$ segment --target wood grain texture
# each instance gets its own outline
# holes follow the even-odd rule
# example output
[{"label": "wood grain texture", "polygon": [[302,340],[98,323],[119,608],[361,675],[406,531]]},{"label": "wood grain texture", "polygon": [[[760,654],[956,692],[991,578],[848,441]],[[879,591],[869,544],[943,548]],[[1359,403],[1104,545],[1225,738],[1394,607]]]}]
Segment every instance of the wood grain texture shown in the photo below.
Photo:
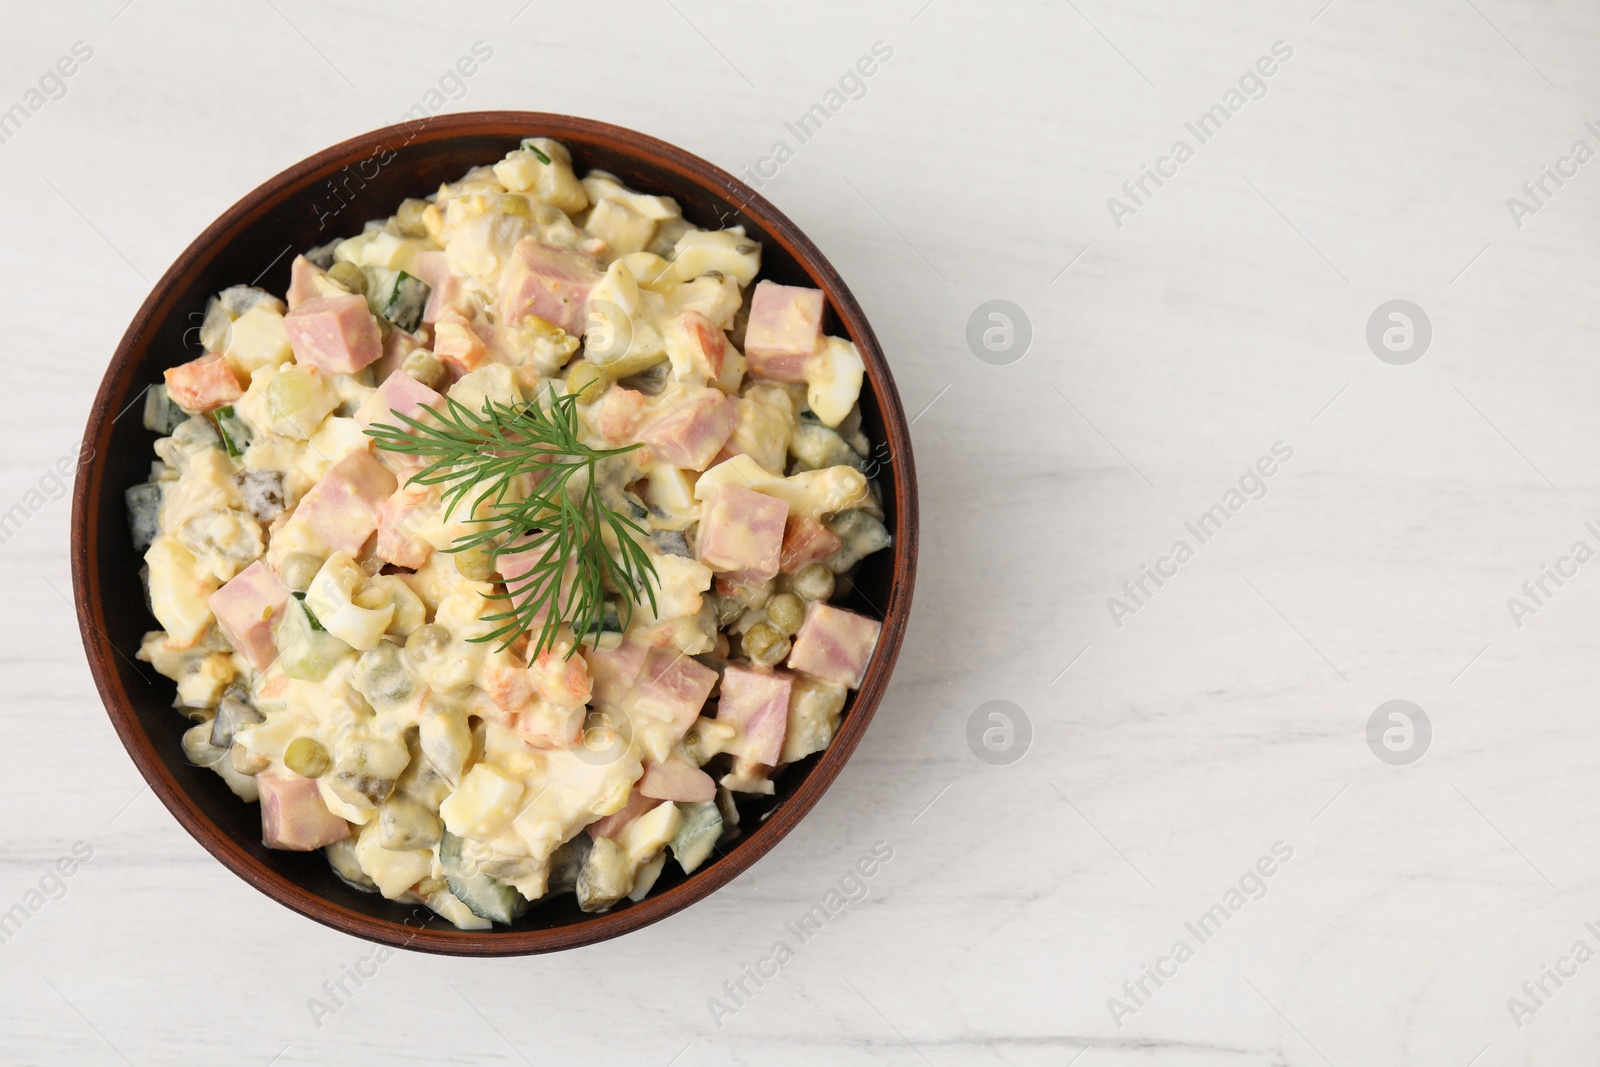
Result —
[{"label": "wood grain texture", "polygon": [[[602,945],[517,961],[395,956],[318,1026],[307,1003],[373,948],[281,908],[217,864],[147,792],[101,709],[70,608],[67,503],[48,497],[0,548],[4,587],[0,909],[11,906],[80,838],[95,855],[0,951],[0,1061],[33,1064],[317,1064],[932,1065],[1313,1067],[1415,1062],[1494,1067],[1585,1062],[1600,1041],[1600,973],[1587,963],[1518,1028],[1506,1004],[1600,919],[1600,794],[1595,787],[1600,575],[1588,564],[1517,629],[1505,602],[1600,521],[1595,337],[1600,173],[1589,163],[1517,228],[1505,201],[1571,149],[1597,95],[1600,11],[1573,0],[1113,0],[753,5],[714,0],[477,3],[450,9],[408,0],[224,5],[102,0],[87,5],[5,5],[0,105],[10,106],[79,38],[96,54],[0,153],[0,306],[8,380],[0,401],[0,515],[74,449],[108,358],[154,282],[210,220],[291,161],[399,118],[480,38],[495,52],[446,109],[530,109],[584,115],[649,132],[740,175],[880,39],[894,56],[759,190],[823,248],[871,318],[913,422],[924,528],[915,604],[895,678],[848,767],[797,829],[735,882],[672,918]],[[1295,458],[1119,630],[1105,606],[1280,438]],[[1279,39],[1296,55],[1119,230],[1105,205]],[[1278,839],[1296,850],[1268,885],[1119,1028],[1106,1007]],[[880,839],[895,849],[867,889],[728,1018],[708,1008]],[[1406,769],[1380,763],[1364,738],[1374,708],[1398,696],[1426,708],[1435,732],[1428,756]],[[1418,302],[1434,323],[1433,348],[1409,368],[1380,364],[1364,339],[1369,315],[1394,297]],[[964,340],[972,310],[997,296],[1021,304],[1035,328],[1032,349],[1012,367],[982,364]],[[1011,767],[981,764],[965,741],[974,710],[1002,698],[1031,717],[1032,748]],[[425,27],[395,56],[395,25]]]}]

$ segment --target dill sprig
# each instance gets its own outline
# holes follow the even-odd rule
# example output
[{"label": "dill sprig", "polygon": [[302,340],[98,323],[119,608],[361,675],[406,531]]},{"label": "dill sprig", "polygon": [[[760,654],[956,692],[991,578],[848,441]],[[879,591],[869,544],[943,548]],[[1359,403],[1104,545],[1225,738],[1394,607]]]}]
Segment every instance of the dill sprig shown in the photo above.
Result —
[{"label": "dill sprig", "polygon": [[641,445],[599,450],[580,441],[575,395],[552,395],[547,403],[505,404],[486,398],[481,415],[447,396],[443,410],[430,406],[424,419],[393,412],[405,426],[376,423],[366,430],[382,450],[430,459],[429,465],[409,479],[414,483],[440,486],[447,514],[466,502],[478,529],[457,539],[445,552],[488,549],[492,566],[502,555],[532,553],[534,561],[527,573],[489,597],[507,602],[504,610],[482,617],[497,628],[473,641],[503,640],[501,650],[539,626],[528,659],[554,648],[561,625],[568,622],[578,636],[600,636],[605,622],[607,586],[622,593],[619,617],[624,630],[636,604],[647,598],[654,611],[657,575],[653,562],[634,536],[647,537],[649,532],[607,504],[601,492],[598,464],[603,460],[633,451]]}]

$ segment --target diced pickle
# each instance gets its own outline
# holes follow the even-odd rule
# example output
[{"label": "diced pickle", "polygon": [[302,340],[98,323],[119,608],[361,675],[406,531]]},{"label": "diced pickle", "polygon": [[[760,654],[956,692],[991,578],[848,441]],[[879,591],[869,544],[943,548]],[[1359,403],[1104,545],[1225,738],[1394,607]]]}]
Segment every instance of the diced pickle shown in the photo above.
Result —
[{"label": "diced pickle", "polygon": [[353,650],[347,644],[313,624],[311,615],[298,599],[292,598],[285,607],[283,620],[277,630],[277,643],[279,651],[279,664],[285,676],[302,681],[318,682],[325,678],[335,665]]},{"label": "diced pickle", "polygon": [[380,832],[379,842],[384,848],[398,851],[430,848],[439,842],[442,834],[442,823],[438,816],[415,799],[397,794],[389,798],[379,810]]},{"label": "diced pickle", "polygon": [[588,914],[606,910],[627,895],[632,883],[631,873],[626,855],[617,843],[607,838],[596,839],[579,873],[575,887],[580,909]]},{"label": "diced pickle", "polygon": [[162,497],[161,486],[153,482],[131,487],[125,491],[129,527],[135,551],[142,555],[150,546],[159,533],[158,515]]},{"label": "diced pickle", "polygon": [[402,236],[413,238],[422,238],[428,235],[424,214],[430,205],[426,200],[407,198],[400,204],[396,217],[396,227]]},{"label": "diced pickle", "polygon": [[670,845],[673,854],[686,873],[692,873],[709,857],[724,828],[723,819],[715,800],[701,803],[679,803],[678,808],[684,818]]},{"label": "diced pickle", "polygon": [[233,770],[240,774],[248,776],[254,776],[267,769],[270,765],[270,760],[263,756],[257,755],[242,745],[232,745],[229,750],[229,759]]},{"label": "diced pickle", "polygon": [[286,509],[283,472],[275,470],[247,470],[239,471],[235,478],[246,505],[257,520],[268,524]]},{"label": "diced pickle", "polygon": [[596,402],[611,385],[611,379],[606,370],[586,361],[580,361],[572,365],[567,374],[566,382],[569,393],[577,393],[579,402],[586,405]]},{"label": "diced pickle", "polygon": [[246,700],[234,695],[235,686],[223,698],[213,721],[210,742],[214,747],[225,748],[233,744],[234,737],[241,730],[264,721],[264,716]]},{"label": "diced pickle", "polygon": [[789,444],[789,455],[795,459],[790,472],[818,470],[841,465],[863,470],[866,464],[838,432],[818,422],[802,420],[795,425]]},{"label": "diced pickle", "polygon": [[366,275],[360,268],[349,262],[341,261],[334,263],[327,273],[329,279],[352,294],[365,295],[367,284]]},{"label": "diced pickle", "polygon": [[453,784],[458,784],[473,749],[473,736],[465,715],[429,701],[419,721],[419,738],[421,751],[442,776]]},{"label": "diced pickle", "polygon": [[350,683],[376,710],[381,711],[406,703],[416,695],[418,686],[415,677],[402,660],[399,647],[389,641],[380,641],[377,646],[361,655],[350,675]]},{"label": "diced pickle", "polygon": [[547,892],[553,894],[575,891],[579,877],[593,844],[593,839],[586,833],[581,832],[557,848],[550,858],[547,885]]},{"label": "diced pickle", "polygon": [[241,457],[253,438],[250,429],[238,415],[231,404],[218,408],[215,413],[216,426],[224,448],[230,457],[237,458]]},{"label": "diced pickle", "polygon": [[651,538],[658,550],[664,555],[674,555],[686,558],[693,558],[693,554],[689,548],[686,536],[683,531],[676,531],[658,530],[651,533]]},{"label": "diced pickle", "polygon": [[836,573],[846,571],[868,555],[887,547],[892,543],[892,539],[883,523],[865,511],[850,509],[839,513],[827,521],[828,528],[843,540],[843,545],[823,562],[831,570]]},{"label": "diced pickle", "polygon": [[336,794],[348,802],[359,806],[363,802],[378,805],[387,799],[394,790],[396,781],[409,762],[410,756],[406,746],[398,740],[348,737],[341,743],[330,784]]},{"label": "diced pickle", "polygon": [[439,849],[439,856],[450,891],[477,916],[507,924],[513,922],[523,905],[522,899],[515,889],[464,862],[462,839],[448,832],[443,832]]},{"label": "diced pickle", "polygon": [[156,384],[149,387],[146,393],[143,411],[143,424],[145,428],[162,435],[170,435],[175,428],[189,417],[170,397],[165,384]]},{"label": "diced pickle", "polygon": [[431,287],[417,278],[400,270],[386,294],[382,294],[383,302],[379,310],[382,318],[409,332],[417,330],[431,293]]}]

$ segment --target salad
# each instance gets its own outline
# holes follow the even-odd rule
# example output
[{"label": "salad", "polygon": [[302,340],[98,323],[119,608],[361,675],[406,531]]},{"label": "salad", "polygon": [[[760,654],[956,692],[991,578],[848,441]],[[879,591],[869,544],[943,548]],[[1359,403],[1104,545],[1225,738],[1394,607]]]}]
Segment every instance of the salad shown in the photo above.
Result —
[{"label": "salad", "polygon": [[503,158],[295,260],[286,295],[236,285],[210,300],[199,335],[205,355],[170,369],[146,397],[144,424],[158,435],[149,481],[126,491],[129,522],[158,629],[145,635],[138,656],[176,683],[175,707],[196,724],[182,735],[185,753],[259,808],[267,847],[322,852],[346,883],[400,902],[422,903],[464,930],[512,922],[534,902],[571,892],[586,913],[645,897],[669,860],[691,873],[739,832],[736,794],[773,794],[773,773],[828,746],[879,639],[880,621],[838,606],[861,559],[890,545],[857,400],[865,368],[851,341],[823,335],[823,293],[760,279],[761,246],[739,227],[706,231],[686,221],[674,199],[631,189],[601,170],[579,178],[560,142],[530,137]]}]

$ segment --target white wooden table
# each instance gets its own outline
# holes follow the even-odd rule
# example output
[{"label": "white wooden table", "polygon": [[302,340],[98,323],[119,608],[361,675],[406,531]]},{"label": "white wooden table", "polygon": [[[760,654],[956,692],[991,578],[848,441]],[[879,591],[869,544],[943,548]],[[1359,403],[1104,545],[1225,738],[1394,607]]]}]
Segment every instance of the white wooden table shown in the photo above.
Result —
[{"label": "white wooden table", "polygon": [[[1600,1041],[1600,964],[1571,956],[1575,941],[1600,952],[1598,563],[1562,563],[1576,540],[1600,551],[1595,288],[1600,163],[1572,160],[1599,87],[1600,8],[1573,0],[1114,0],[748,5],[712,0],[439,4],[111,0],[51,5],[4,2],[0,104],[27,112],[0,147],[0,318],[9,382],[0,395],[0,514],[21,503],[26,519],[3,543],[0,906],[40,904],[0,948],[0,1060],[18,1064],[387,1063],[1304,1065],[1575,1063]],[[217,866],[148,794],[107,723],[87,673],[68,604],[67,506],[49,468],[72,452],[107,357],[149,285],[208,221],[270,174],[336,140],[392,121],[428,95],[477,40],[493,57],[436,96],[441,109],[529,108],[585,114],[658,134],[733,170],[761,167],[765,192],[811,234],[856,289],[889,350],[914,428],[925,524],[916,610],[895,683],[857,757],[807,822],[745,878],[684,914],[620,941],[555,957],[485,963],[400,954],[374,968],[368,946],[295,917]],[[881,840],[894,856],[820,933],[803,942],[788,928]],[[994,298],[1020,306],[1032,329],[1029,349],[979,357],[967,342],[969,316]],[[1009,753],[968,747],[969,720],[988,701],[1010,701],[1032,726],[1026,753],[1014,713]],[[1402,352],[1368,346],[1368,318],[1393,299],[1424,310],[1432,340],[1386,319]],[[1399,751],[1368,744],[1368,720],[1391,699],[1422,708],[1432,737],[1385,718]],[[711,1005],[782,940],[794,955],[728,1014]],[[827,95],[878,41],[893,53],[844,95]],[[311,1009],[349,970],[369,972],[326,1018]],[[29,97],[78,40],[93,56]],[[57,883],[50,871],[81,840],[93,857]],[[785,124],[838,103],[804,143]],[[1571,575],[1528,599],[1547,564]]]}]

